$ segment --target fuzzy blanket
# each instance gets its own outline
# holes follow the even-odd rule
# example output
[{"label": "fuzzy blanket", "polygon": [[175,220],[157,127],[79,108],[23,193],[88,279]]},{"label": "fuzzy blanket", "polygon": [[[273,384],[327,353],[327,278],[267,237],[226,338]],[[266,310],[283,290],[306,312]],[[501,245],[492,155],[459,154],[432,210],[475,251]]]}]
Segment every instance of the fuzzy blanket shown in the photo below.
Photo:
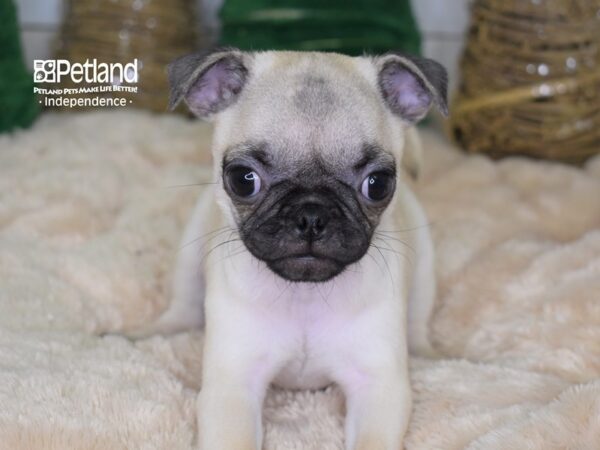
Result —
[{"label": "fuzzy blanket", "polygon": [[[106,112],[75,115],[46,115],[30,130],[0,137],[0,449],[20,450],[83,449],[191,449],[195,438],[195,398],[200,387],[202,335],[192,332],[134,342],[113,334],[132,329],[158,315],[169,301],[170,277],[182,227],[202,186],[182,186],[206,180],[210,128],[181,118],[126,112]],[[436,361],[413,359],[411,363],[415,409],[406,442],[406,449],[554,449],[595,450],[600,449],[600,156],[581,168],[515,158],[496,163],[484,157],[461,155],[434,132],[424,131],[427,169],[418,190],[430,217],[437,251],[439,295],[431,329],[436,346],[447,357]],[[343,397],[336,387],[317,392],[271,391],[264,406],[266,449],[342,450]]]}]

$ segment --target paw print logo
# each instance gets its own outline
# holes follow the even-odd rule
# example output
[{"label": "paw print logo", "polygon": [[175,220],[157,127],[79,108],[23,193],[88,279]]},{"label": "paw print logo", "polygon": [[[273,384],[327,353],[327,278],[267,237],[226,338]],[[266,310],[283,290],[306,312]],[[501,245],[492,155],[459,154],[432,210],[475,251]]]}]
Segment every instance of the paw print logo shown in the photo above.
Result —
[{"label": "paw print logo", "polygon": [[34,60],[34,81],[40,83],[47,82],[51,83],[56,81],[56,61],[52,60]]}]

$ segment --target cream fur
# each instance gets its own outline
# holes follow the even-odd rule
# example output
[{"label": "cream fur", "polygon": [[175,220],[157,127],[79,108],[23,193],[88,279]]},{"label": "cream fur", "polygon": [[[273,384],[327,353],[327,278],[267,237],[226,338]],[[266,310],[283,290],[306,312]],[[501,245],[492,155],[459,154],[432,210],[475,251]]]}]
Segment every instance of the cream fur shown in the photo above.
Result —
[{"label": "cream fur", "polygon": [[[0,449],[189,449],[195,434],[195,396],[200,385],[201,335],[189,331],[170,338],[156,337],[135,343],[120,337],[99,334],[133,329],[155,317],[165,308],[180,232],[202,187],[172,187],[207,180],[209,170],[200,166],[209,146],[210,128],[184,119],[123,112],[74,115],[47,115],[31,130],[0,138]],[[433,341],[449,359],[434,361],[412,359],[413,414],[405,444],[408,449],[598,449],[600,431],[600,158],[590,161],[584,170],[548,163],[511,159],[496,164],[483,157],[467,157],[453,150],[432,132],[424,132],[425,168],[418,192],[428,213],[436,246],[439,289],[438,307],[432,323]],[[270,391],[265,407],[265,449],[342,449],[344,401],[338,388],[319,392]]]}]

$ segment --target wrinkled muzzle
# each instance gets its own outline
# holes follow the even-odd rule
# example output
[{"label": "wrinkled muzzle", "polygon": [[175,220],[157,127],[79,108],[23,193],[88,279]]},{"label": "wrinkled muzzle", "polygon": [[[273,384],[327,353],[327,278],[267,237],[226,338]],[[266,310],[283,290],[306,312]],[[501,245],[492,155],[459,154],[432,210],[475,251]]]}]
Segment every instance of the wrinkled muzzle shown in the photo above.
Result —
[{"label": "wrinkled muzzle", "polygon": [[293,188],[281,193],[275,189],[252,216],[247,219],[241,228],[241,236],[246,246],[254,256],[266,262],[269,268],[282,277],[292,281],[309,281],[316,282],[329,280],[339,274],[349,265],[359,260],[368,250],[372,232],[370,224],[362,217],[356,200],[349,196],[344,197],[327,188],[309,189]]}]

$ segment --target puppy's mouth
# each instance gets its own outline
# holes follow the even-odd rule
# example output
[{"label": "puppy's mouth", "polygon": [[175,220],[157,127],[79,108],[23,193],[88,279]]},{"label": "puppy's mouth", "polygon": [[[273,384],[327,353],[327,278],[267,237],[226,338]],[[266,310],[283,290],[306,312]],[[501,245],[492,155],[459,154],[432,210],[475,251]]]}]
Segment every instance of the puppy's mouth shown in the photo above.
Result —
[{"label": "puppy's mouth", "polygon": [[323,282],[332,279],[344,270],[346,265],[334,259],[320,256],[310,253],[288,256],[267,261],[266,262],[269,268],[278,275],[290,281],[307,282]]}]

